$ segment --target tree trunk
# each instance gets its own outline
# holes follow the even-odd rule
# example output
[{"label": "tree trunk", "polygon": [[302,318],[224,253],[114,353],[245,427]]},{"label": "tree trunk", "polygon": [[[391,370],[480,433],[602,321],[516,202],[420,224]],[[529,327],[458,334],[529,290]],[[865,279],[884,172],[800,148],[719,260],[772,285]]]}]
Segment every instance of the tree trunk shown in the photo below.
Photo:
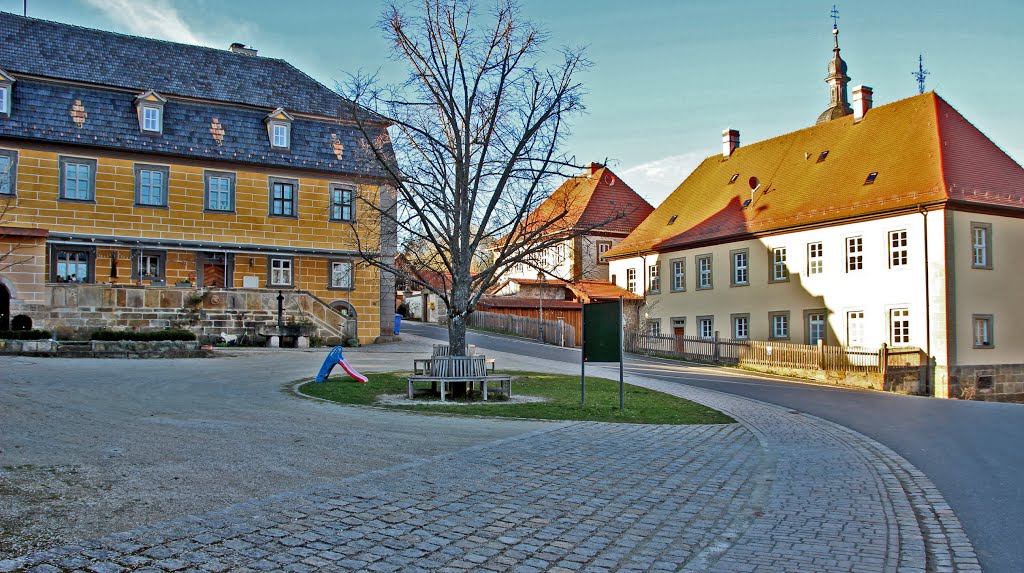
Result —
[{"label": "tree trunk", "polygon": [[453,356],[465,356],[467,347],[466,334],[466,321],[464,315],[449,309],[450,314],[448,321],[449,347],[449,353]]}]

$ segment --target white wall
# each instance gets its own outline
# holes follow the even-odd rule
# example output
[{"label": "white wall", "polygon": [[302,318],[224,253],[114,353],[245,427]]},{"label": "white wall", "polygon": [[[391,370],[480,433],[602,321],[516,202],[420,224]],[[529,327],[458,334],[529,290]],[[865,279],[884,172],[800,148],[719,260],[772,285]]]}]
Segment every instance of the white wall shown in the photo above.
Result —
[{"label": "white wall", "polygon": [[[790,343],[807,343],[804,311],[827,308],[826,344],[849,344],[847,317],[850,311],[864,311],[864,346],[875,348],[890,341],[890,318],[892,309],[905,308],[910,312],[910,346],[927,347],[924,251],[924,217],[918,213],[890,217],[725,244],[610,262],[610,270],[619,286],[626,287],[626,268],[636,268],[639,282],[647,286],[647,265],[661,264],[661,291],[647,296],[647,311],[651,318],[660,319],[662,332],[672,333],[671,318],[686,318],[686,335],[697,335],[697,316],[714,316],[714,327],[722,337],[732,337],[731,314],[750,313],[750,338],[769,340],[769,312],[790,312]],[[933,302],[944,299],[944,236],[941,211],[929,214],[929,266],[933,354],[942,349],[944,342],[936,340],[935,323],[944,321],[945,306]],[[898,230],[908,231],[908,265],[890,269],[888,232]],[[731,250],[749,249],[749,286],[731,286]],[[789,276],[788,282],[769,283],[770,248],[786,247]],[[846,238],[854,236],[863,238],[863,270],[849,272],[846,268]],[[697,256],[712,255],[712,289],[697,290]],[[807,261],[808,243],[821,242],[823,247],[823,270],[821,274],[809,275]],[[685,292],[672,292],[671,263],[675,259],[685,259]]]}]

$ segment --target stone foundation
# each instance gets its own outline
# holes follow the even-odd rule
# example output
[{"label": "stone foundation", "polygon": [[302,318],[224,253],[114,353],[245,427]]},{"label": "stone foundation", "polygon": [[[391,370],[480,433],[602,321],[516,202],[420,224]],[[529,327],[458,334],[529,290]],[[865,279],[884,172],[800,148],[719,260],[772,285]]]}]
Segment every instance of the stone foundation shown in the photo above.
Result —
[{"label": "stone foundation", "polygon": [[949,368],[949,385],[951,398],[968,398],[973,391],[973,399],[987,401],[1001,401],[1024,402],[1024,364],[1002,364],[1000,365],[986,365],[954,366]]},{"label": "stone foundation", "polygon": [[[277,325],[277,291],[259,290],[208,289],[202,290],[146,286],[77,284],[73,285],[48,285],[47,301],[43,304],[12,301],[12,314],[26,314],[32,318],[34,328],[52,330],[59,340],[86,340],[93,331],[100,329],[147,331],[174,328],[192,330],[202,340],[218,339],[222,333],[238,336],[246,334],[255,339],[260,328]],[[283,293],[284,321],[311,324],[316,334],[330,344],[340,344],[345,318],[311,294],[300,291],[287,291]]]}]

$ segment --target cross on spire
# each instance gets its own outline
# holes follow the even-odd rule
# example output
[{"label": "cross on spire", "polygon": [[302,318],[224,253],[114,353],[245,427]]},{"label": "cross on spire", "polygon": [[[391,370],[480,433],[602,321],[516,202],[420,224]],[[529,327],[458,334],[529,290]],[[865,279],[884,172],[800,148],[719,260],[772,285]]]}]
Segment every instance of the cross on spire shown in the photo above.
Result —
[{"label": "cross on spire", "polygon": [[919,94],[923,94],[925,91],[925,81],[926,77],[931,73],[923,68],[923,54],[919,54],[919,62],[918,71],[912,72],[912,76],[914,76],[918,84]]},{"label": "cross on spire", "polygon": [[837,29],[838,25],[838,21],[840,18],[839,11],[836,5],[834,4],[831,10],[831,17],[834,21],[834,29]]}]

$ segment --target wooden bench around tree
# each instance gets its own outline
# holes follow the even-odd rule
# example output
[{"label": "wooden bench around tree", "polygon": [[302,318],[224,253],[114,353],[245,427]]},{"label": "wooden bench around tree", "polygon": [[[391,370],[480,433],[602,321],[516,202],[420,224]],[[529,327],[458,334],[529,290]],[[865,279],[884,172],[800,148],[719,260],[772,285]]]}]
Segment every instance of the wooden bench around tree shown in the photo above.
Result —
[{"label": "wooden bench around tree", "polygon": [[502,392],[506,397],[511,398],[511,376],[505,375],[487,375],[487,360],[485,356],[434,356],[426,367],[427,372],[423,374],[414,374],[408,377],[408,396],[411,400],[414,396],[415,384],[426,382],[436,385],[440,392],[442,402],[446,401],[447,388],[450,384],[459,383],[467,383],[472,390],[473,384],[480,384],[481,393],[484,400],[488,399],[489,383],[499,383]]}]

